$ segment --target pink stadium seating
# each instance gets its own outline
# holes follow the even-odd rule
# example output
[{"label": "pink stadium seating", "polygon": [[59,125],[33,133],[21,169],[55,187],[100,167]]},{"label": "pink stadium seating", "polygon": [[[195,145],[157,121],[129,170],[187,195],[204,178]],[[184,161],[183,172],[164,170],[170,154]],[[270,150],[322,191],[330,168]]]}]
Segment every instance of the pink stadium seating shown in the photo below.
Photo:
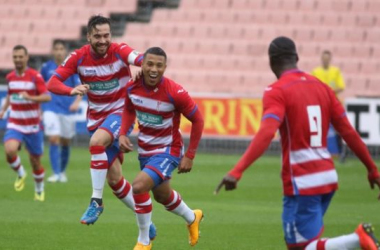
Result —
[{"label": "pink stadium seating", "polygon": [[[334,64],[340,66],[348,85],[345,96],[370,93],[368,89],[379,94],[380,90],[374,87],[376,83],[380,84],[378,73],[380,69],[380,45],[380,0],[375,0],[207,0],[180,0],[179,9],[158,8],[153,11],[151,23],[127,23],[123,37],[113,39],[117,42],[124,42],[141,51],[151,46],[161,46],[168,52],[168,74],[192,92],[226,92],[238,95],[260,96],[264,88],[273,81],[274,77],[269,68],[267,54],[269,42],[275,37],[281,35],[289,36],[296,41],[300,57],[299,67],[308,72],[320,64],[320,53],[327,49],[332,51]],[[25,43],[33,54],[49,54],[52,41],[57,38],[70,39],[79,39],[81,26],[85,26],[89,15],[101,13],[107,15],[113,12],[135,12],[137,7],[137,0],[130,0],[127,5],[123,0],[2,0],[0,11],[0,68],[13,67],[10,58],[11,48],[18,43]],[[44,35],[40,36],[42,30]]]}]

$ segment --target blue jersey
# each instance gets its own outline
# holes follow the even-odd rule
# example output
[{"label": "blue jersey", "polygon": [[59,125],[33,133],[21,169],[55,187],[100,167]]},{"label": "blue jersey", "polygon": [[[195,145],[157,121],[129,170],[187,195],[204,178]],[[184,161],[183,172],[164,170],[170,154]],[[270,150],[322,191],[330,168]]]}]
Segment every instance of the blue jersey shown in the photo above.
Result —
[{"label": "blue jersey", "polygon": [[[49,102],[42,104],[42,111],[51,111],[55,113],[67,115],[73,113],[69,109],[70,106],[74,101],[76,97],[72,96],[57,95],[53,93],[50,93],[52,98],[53,99]],[[44,63],[41,69],[41,74],[47,83],[50,78],[54,74],[56,69],[59,66],[52,60]],[[79,76],[76,74],[68,78],[64,83],[68,86],[73,88],[81,83]]]}]

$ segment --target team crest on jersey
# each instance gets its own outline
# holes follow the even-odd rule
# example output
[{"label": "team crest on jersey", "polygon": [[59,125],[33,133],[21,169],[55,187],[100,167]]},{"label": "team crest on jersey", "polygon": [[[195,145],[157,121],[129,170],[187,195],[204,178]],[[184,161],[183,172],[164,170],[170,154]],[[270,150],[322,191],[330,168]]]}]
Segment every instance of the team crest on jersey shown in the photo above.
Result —
[{"label": "team crest on jersey", "polygon": [[157,102],[156,110],[159,111],[160,106],[162,102],[160,101]]}]

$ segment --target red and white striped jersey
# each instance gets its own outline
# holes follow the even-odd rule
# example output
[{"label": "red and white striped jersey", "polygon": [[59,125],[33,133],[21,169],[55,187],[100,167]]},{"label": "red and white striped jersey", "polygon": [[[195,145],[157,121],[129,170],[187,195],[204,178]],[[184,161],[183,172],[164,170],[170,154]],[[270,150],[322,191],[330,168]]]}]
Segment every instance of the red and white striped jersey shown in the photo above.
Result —
[{"label": "red and white striped jersey", "polygon": [[263,119],[270,118],[274,118],[281,122],[280,129],[282,148],[282,175],[284,195],[311,195],[327,193],[337,189],[338,185],[338,177],[332,160],[330,154],[327,149],[327,135],[330,123],[345,116],[345,111],[333,92],[328,86],[324,84],[314,77],[298,70],[292,70],[284,73],[279,80],[266,89],[263,100],[264,110]]},{"label": "red and white striped jersey", "polygon": [[40,95],[45,93],[48,94],[46,86],[42,77],[39,72],[28,67],[20,77],[15,70],[11,71],[6,77],[8,85],[8,93],[10,101],[10,112],[7,124],[7,129],[13,129],[25,133],[35,133],[40,131],[40,105],[38,102],[26,100],[18,94],[22,92],[26,91],[29,95],[34,96]]},{"label": "red and white striped jersey", "polygon": [[189,119],[195,113],[197,106],[186,90],[181,86],[168,78],[163,77],[161,82],[157,86],[153,88],[144,84],[143,79],[140,79],[134,82],[130,81],[127,85],[127,91],[128,95],[126,99],[126,108],[135,111],[139,126],[138,143],[138,153],[143,156],[147,156],[162,153],[168,153],[176,157],[182,156],[184,152],[184,148],[181,134],[179,129],[181,113]]},{"label": "red and white striped jersey", "polygon": [[96,129],[107,116],[111,114],[121,114],[123,109],[124,102],[126,94],[125,87],[131,76],[129,64],[140,65],[143,56],[136,51],[125,44],[111,43],[107,53],[104,57],[100,58],[92,53],[90,45],[86,45],[70,54],[64,62],[56,71],[56,75],[61,81],[65,81],[69,76],[78,73],[80,77],[82,84],[89,84],[90,88],[88,95],[87,128],[90,130]]}]

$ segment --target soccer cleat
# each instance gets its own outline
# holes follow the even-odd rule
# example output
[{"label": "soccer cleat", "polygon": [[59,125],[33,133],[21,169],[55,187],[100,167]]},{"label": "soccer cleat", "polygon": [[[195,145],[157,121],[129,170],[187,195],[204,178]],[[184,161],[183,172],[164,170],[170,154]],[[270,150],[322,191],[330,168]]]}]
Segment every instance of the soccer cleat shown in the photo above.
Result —
[{"label": "soccer cleat", "polygon": [[153,241],[157,235],[157,234],[156,230],[157,231],[155,226],[152,222],[150,225],[149,232],[149,237],[151,241]]},{"label": "soccer cleat", "polygon": [[137,242],[137,243],[134,248],[133,250],[148,250],[152,249],[152,244],[151,241],[149,245],[144,245],[141,243]]},{"label": "soccer cleat", "polygon": [[187,226],[189,233],[189,243],[191,246],[195,246],[197,244],[199,237],[199,232],[200,234],[199,227],[201,220],[202,222],[203,217],[203,213],[201,210],[197,209],[198,210],[193,210],[195,217],[194,221],[189,225],[187,225]]},{"label": "soccer cleat", "polygon": [[104,208],[103,204],[101,207],[96,201],[92,201],[91,203],[81,218],[80,221],[82,224],[86,224],[88,225],[93,224],[96,222],[103,211]]},{"label": "soccer cleat", "polygon": [[68,180],[66,175],[63,171],[61,174],[60,172],[59,178],[59,182],[64,183],[66,183]]},{"label": "soccer cleat", "polygon": [[34,200],[37,201],[41,201],[42,203],[45,199],[45,196],[44,191],[40,192],[35,192]]},{"label": "soccer cleat", "polygon": [[25,184],[25,180],[27,176],[26,172],[23,177],[18,176],[16,179],[15,184],[14,182],[14,187],[16,191],[22,191],[24,188]]},{"label": "soccer cleat", "polygon": [[53,175],[47,178],[47,181],[51,183],[55,183],[59,181],[59,176],[60,175],[54,174]]},{"label": "soccer cleat", "polygon": [[359,225],[355,231],[355,232],[359,237],[359,238],[361,249],[366,250],[380,250],[380,243],[375,237],[373,233],[374,231],[374,229],[372,225],[367,223],[363,223]]}]

